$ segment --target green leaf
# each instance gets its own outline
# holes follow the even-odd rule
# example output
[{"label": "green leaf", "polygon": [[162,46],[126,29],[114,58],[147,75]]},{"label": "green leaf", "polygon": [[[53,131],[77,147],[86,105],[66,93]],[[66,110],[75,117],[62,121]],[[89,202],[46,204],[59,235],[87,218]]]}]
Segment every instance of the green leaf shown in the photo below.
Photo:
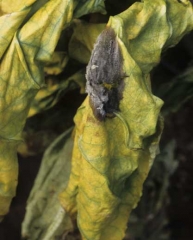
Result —
[{"label": "green leaf", "polygon": [[37,176],[32,190],[28,199],[25,218],[22,224],[22,237],[28,237],[32,240],[53,240],[57,237],[67,233],[68,231],[72,230],[72,223],[65,211],[61,206],[58,199],[58,193],[62,191],[67,184],[68,179],[70,174],[71,164],[71,156],[73,144],[73,141],[70,136],[73,129],[69,129],[64,133],[59,136],[48,148],[45,153],[42,162],[41,167]]}]

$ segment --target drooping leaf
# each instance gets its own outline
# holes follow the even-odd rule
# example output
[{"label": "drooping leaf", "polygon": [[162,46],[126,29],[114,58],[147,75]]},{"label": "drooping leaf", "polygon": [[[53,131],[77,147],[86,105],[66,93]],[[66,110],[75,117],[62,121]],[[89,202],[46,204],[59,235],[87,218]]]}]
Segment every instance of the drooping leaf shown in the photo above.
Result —
[{"label": "drooping leaf", "polygon": [[[1,169],[0,180],[1,184],[0,195],[1,214],[3,215],[7,213],[11,199],[15,194],[15,189],[17,182],[17,164],[16,147],[21,139],[20,135],[24,125],[30,103],[43,81],[41,69],[34,61],[40,61],[49,56],[53,51],[60,34],[60,29],[63,27],[64,23],[68,23],[71,19],[71,15],[65,15],[65,17],[60,17],[66,12],[70,12],[70,8],[72,8],[72,4],[59,1],[50,1],[34,14],[30,21],[25,24],[22,29],[19,29],[27,14],[31,10],[32,6],[26,7],[15,13],[4,15],[0,18],[0,21],[4,20],[7,24],[2,24],[1,38],[2,44],[4,40],[8,44],[1,48],[1,104],[0,111],[1,133],[2,149],[0,152]],[[63,9],[63,13],[57,11],[58,6]],[[57,30],[53,33],[54,25]],[[38,21],[41,17],[45,21]],[[52,33],[52,40],[50,40],[50,36]],[[47,38],[47,44],[44,43]],[[59,17],[61,21],[57,21]]]},{"label": "drooping leaf", "polygon": [[170,182],[170,178],[176,169],[179,163],[175,158],[175,152],[176,144],[173,138],[172,140],[167,143],[161,151],[159,155],[156,156],[155,160],[147,179],[144,184],[143,190],[143,194],[139,203],[136,209],[132,212],[128,223],[129,227],[128,235],[129,235],[131,239],[150,240],[156,240],[154,239],[163,240],[170,240],[170,230],[168,230],[167,225],[169,221],[166,211],[166,207],[168,206],[169,202],[168,189]]},{"label": "drooping leaf", "polygon": [[94,24],[88,23],[78,20],[77,20],[73,22],[73,34],[70,40],[69,45],[69,56],[74,59],[78,60],[79,62],[87,64],[89,60],[91,53],[92,50],[94,46],[96,39],[100,33],[105,27],[105,24]]},{"label": "drooping leaf", "polygon": [[46,63],[44,67],[44,72],[49,75],[57,75],[61,73],[64,69],[66,65],[68,62],[69,58],[66,52],[61,52],[61,51],[59,52],[57,51],[53,53],[52,57],[49,62]]},{"label": "drooping leaf", "polygon": [[84,93],[85,85],[85,71],[86,70],[82,69],[66,79],[62,79],[59,82],[53,81],[52,84],[48,85],[44,88],[43,88],[38,92],[33,101],[30,109],[28,114],[28,118],[36,114],[46,110],[54,106],[66,92],[67,92],[74,89],[79,88],[81,93]]},{"label": "drooping leaf", "polygon": [[[17,173],[18,175],[16,150],[18,143],[21,139],[21,134],[32,101],[36,93],[44,84],[43,69],[46,62],[49,62],[54,51],[62,30],[68,26],[72,20],[73,16],[80,15],[98,10],[98,3],[102,12],[104,12],[104,5],[101,1],[89,0],[89,9],[81,7],[87,3],[78,3],[72,0],[39,0],[41,1],[25,0],[8,1],[3,0],[0,5],[1,9],[0,25],[1,23],[0,42],[1,47],[0,52],[1,64],[0,73],[1,77],[0,90],[0,119],[1,127],[0,132],[1,140],[0,163],[0,215],[4,215],[8,212],[11,199],[15,194],[15,190],[17,183]],[[82,8],[78,15],[79,8]],[[73,10],[77,6],[76,11]]]},{"label": "drooping leaf", "polygon": [[[66,92],[75,88],[80,87],[80,92],[83,93],[85,92],[85,68],[72,75],[66,79],[64,78],[59,81],[51,81],[51,85],[48,78],[48,82],[44,88],[40,89],[32,103],[28,115],[30,117],[36,114],[46,110],[54,106],[59,100],[61,96]],[[91,24],[78,20],[74,20],[72,25],[73,27],[73,33],[68,46],[69,54],[70,58],[76,59],[78,61],[82,63],[88,63],[93,46],[96,39],[99,34],[104,28],[106,24]],[[57,74],[61,72],[66,65],[68,58],[67,54],[55,52],[50,62],[45,65],[44,70],[47,74]]]},{"label": "drooping leaf", "polygon": [[[71,214],[72,218],[77,217],[78,224],[83,239],[92,240],[119,240],[123,239],[128,218],[131,211],[137,204],[140,198],[142,190],[142,186],[151,166],[157,150],[162,129],[162,122],[159,116],[160,109],[163,103],[160,99],[152,95],[149,79],[149,73],[155,65],[159,62],[161,51],[166,48],[175,44],[181,39],[184,34],[193,29],[193,15],[191,3],[187,1],[144,0],[142,3],[137,2],[124,12],[116,16],[110,18],[107,27],[114,29],[117,35],[117,39],[123,56],[123,70],[126,76],[124,80],[125,86],[123,94],[123,98],[120,102],[120,112],[112,119],[107,119],[102,122],[98,121],[93,114],[88,97],[79,109],[75,117],[76,130],[72,160],[72,170],[68,186],[60,196],[60,200],[65,209]],[[183,15],[183,21],[178,17]]]},{"label": "drooping leaf", "polygon": [[105,14],[106,12],[104,2],[104,0],[87,0],[89,1],[81,0],[74,0],[74,5],[76,6],[74,10],[74,18],[78,18],[84,15],[91,13],[100,12],[101,14]]},{"label": "drooping leaf", "polygon": [[70,172],[71,166],[71,160],[73,141],[70,136],[73,129],[69,129],[64,133],[57,138],[49,147],[46,151],[42,160],[41,167],[37,176],[32,190],[28,199],[28,200],[25,218],[22,225],[22,236],[30,238],[32,240],[49,240],[54,240],[57,236],[61,236],[71,230],[72,230],[72,223],[70,219],[66,213],[62,208],[59,202],[58,198],[58,194],[67,184]]}]

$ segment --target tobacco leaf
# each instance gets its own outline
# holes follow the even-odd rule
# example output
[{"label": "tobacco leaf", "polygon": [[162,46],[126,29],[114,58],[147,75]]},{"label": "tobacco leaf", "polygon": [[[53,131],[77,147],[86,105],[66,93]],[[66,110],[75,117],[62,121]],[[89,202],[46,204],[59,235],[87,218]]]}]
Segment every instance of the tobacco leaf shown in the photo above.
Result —
[{"label": "tobacco leaf", "polygon": [[116,16],[110,17],[107,27],[112,29],[116,32],[123,59],[123,70],[126,76],[124,80],[125,86],[123,94],[123,98],[120,102],[120,112],[116,114],[115,118],[110,119],[100,122],[94,116],[89,101],[88,96],[78,111],[74,119],[76,124],[74,146],[72,157],[72,169],[68,185],[64,192],[60,196],[61,203],[72,218],[77,218],[77,222],[83,239],[91,240],[107,240],[105,239],[116,240],[123,239],[129,215],[131,211],[137,204],[141,195],[143,183],[147,176],[158,149],[158,146],[163,126],[162,119],[159,117],[160,109],[163,103],[160,99],[154,96],[151,92],[149,73],[155,65],[159,63],[161,51],[176,44],[183,36],[193,28],[193,21],[192,6],[189,1],[175,1],[171,0],[165,1],[154,1],[146,0],[141,3],[137,2],[124,12]]},{"label": "tobacco leaf", "polygon": [[[85,93],[85,68],[75,72],[71,76],[67,78],[63,77],[58,81],[53,75],[57,75],[61,73],[65,68],[68,62],[69,58],[75,59],[80,62],[84,64],[88,62],[95,41],[100,32],[105,28],[105,24],[90,24],[80,20],[75,19],[70,26],[73,31],[73,33],[68,46],[68,52],[54,52],[49,62],[45,63],[44,72],[48,75],[46,78],[46,85],[41,89],[40,89],[32,103],[29,111],[28,116],[29,117],[46,110],[54,106],[60,99],[65,93],[69,91],[79,87],[81,93]],[[80,46],[77,48],[77,44]],[[87,43],[90,42],[90,44]]]},{"label": "tobacco leaf", "polygon": [[104,4],[104,0],[91,0],[87,1],[83,0],[75,0],[74,3],[76,6],[74,10],[74,18],[78,18],[84,15],[91,13],[100,12],[101,14],[105,14],[106,12]]},{"label": "tobacco leaf", "polygon": [[71,166],[71,157],[73,144],[73,140],[70,136],[73,129],[69,129],[58,137],[47,149],[43,157],[41,167],[37,176],[35,182],[28,199],[25,217],[22,226],[22,235],[24,238],[28,238],[32,240],[55,239],[59,236],[66,234],[73,228],[72,223],[70,219],[66,213],[62,208],[58,199],[58,194],[67,184],[70,172]]},{"label": "tobacco leaf", "polygon": [[143,187],[143,194],[139,203],[136,209],[132,211],[129,220],[129,229],[128,233],[129,239],[134,239],[136,238],[140,240],[156,240],[154,239],[163,240],[170,240],[170,230],[167,228],[169,221],[168,217],[165,210],[169,203],[168,188],[170,185],[170,179],[172,175],[175,171],[180,162],[175,159],[175,154],[176,144],[173,138],[161,149],[160,154],[156,156],[155,160],[147,179],[146,180]]},{"label": "tobacco leaf", "polygon": [[[18,170],[16,149],[18,144],[22,139],[21,134],[32,101],[37,92],[44,84],[43,70],[45,63],[50,61],[60,36],[62,30],[70,24],[74,16],[80,15],[95,11],[99,9],[96,5],[100,5],[100,9],[104,12],[104,2],[91,0],[88,6],[84,1],[82,3],[71,0],[47,0],[33,1],[28,0],[6,1],[2,0],[0,6],[1,15],[0,19],[1,27],[0,49],[1,65],[0,71],[1,79],[0,88],[1,92],[0,97],[1,101],[0,108],[0,121],[1,125],[0,134],[1,138],[0,165],[0,215],[4,215],[8,212],[11,199],[15,196],[15,191],[17,183]],[[87,5],[89,9],[82,7]],[[81,10],[78,14],[79,7]],[[73,10],[76,6],[76,11]]]},{"label": "tobacco leaf", "polygon": [[50,75],[57,75],[61,73],[64,69],[66,66],[68,62],[69,58],[67,53],[63,51],[55,51],[52,56],[52,57],[49,62],[46,63],[44,67],[44,70],[45,74]]},{"label": "tobacco leaf", "polygon": [[[53,80],[52,79],[51,77],[47,79],[47,83],[46,87],[41,89],[37,94],[31,105],[28,115],[28,117],[30,117],[36,114],[46,110],[54,106],[61,98],[65,93],[69,91],[74,89],[79,88],[81,93],[84,93],[85,85],[85,70],[83,69],[68,77],[70,78],[63,78],[59,81],[58,82]],[[49,81],[50,79],[50,83],[49,85]]]},{"label": "tobacco leaf", "polygon": [[74,20],[72,25],[73,27],[73,33],[69,43],[68,50],[69,48],[69,56],[74,59],[75,59],[80,62],[83,63],[87,64],[89,60],[91,53],[92,50],[94,46],[96,39],[102,30],[105,28],[106,24],[97,24],[89,23],[79,20]]}]

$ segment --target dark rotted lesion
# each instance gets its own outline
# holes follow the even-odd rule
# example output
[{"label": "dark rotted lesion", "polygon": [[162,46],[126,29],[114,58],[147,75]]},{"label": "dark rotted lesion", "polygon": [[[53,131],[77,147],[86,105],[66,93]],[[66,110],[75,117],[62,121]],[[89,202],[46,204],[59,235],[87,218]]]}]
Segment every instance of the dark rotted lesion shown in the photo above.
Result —
[{"label": "dark rotted lesion", "polygon": [[119,112],[120,110],[119,106],[120,102],[120,101],[123,97],[124,82],[124,78],[127,77],[124,75],[124,77],[122,77],[120,81],[111,84],[107,83],[103,83],[104,89],[105,89],[108,96],[108,100],[105,104],[104,102],[104,110],[106,114],[104,115],[108,118],[112,118],[116,116],[115,113],[115,112]]},{"label": "dark rotted lesion", "polygon": [[123,71],[123,58],[119,44],[117,38],[115,31],[111,28],[107,27],[98,37],[95,45],[91,55],[91,58],[87,67],[87,74],[86,72],[87,84],[86,91],[88,92],[90,99],[90,104],[93,110],[94,115],[99,121],[103,121],[107,118],[112,118],[116,116],[114,113],[120,111],[119,104],[121,99],[123,98],[122,95],[124,88],[124,78],[128,76],[126,76]]}]

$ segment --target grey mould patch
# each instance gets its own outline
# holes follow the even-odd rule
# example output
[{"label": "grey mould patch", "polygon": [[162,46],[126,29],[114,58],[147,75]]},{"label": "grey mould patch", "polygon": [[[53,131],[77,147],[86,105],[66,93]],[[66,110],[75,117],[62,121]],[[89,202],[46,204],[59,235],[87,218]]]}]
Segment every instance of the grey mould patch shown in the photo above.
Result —
[{"label": "grey mould patch", "polygon": [[124,82],[123,80],[125,76],[122,69],[123,62],[123,58],[121,52],[114,30],[108,27],[101,33],[97,39],[96,43],[92,52],[91,57],[86,70],[86,77],[87,81],[86,86],[86,91],[90,98],[90,103],[94,114],[96,118],[100,121],[104,121],[106,117],[115,117],[115,113],[119,111],[119,103],[122,98],[122,94],[124,86]]}]

